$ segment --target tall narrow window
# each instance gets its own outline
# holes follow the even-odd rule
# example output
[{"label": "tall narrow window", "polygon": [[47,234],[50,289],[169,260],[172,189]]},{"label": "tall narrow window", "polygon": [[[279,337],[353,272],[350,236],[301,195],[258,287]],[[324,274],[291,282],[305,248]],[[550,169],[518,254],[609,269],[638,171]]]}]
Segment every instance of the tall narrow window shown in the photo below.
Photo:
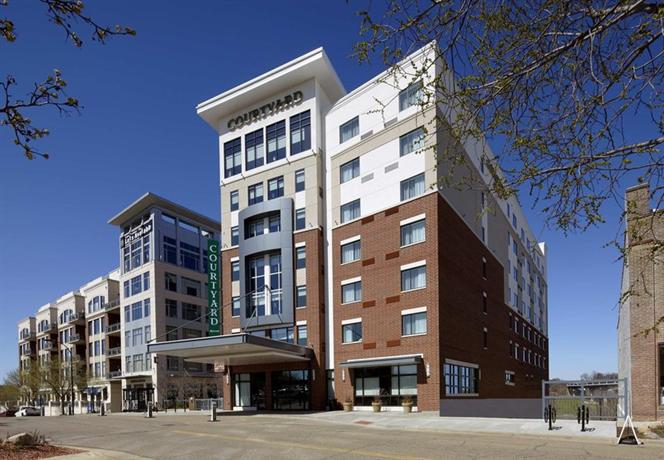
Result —
[{"label": "tall narrow window", "polygon": [[270,281],[270,310],[269,314],[277,315],[282,313],[282,275],[281,254],[271,254],[269,257]]},{"label": "tall narrow window", "polygon": [[482,299],[482,310],[484,314],[486,314],[488,310],[488,301],[486,292],[483,292]]},{"label": "tall narrow window", "polygon": [[240,298],[238,297],[233,297],[232,300],[231,315],[234,317],[240,316]]},{"label": "tall narrow window", "polygon": [[404,156],[414,152],[420,149],[424,146],[424,131],[421,127],[414,130],[400,137],[400,156]]},{"label": "tall narrow window", "polygon": [[305,246],[301,246],[296,248],[296,269],[301,269],[306,268],[306,248]]},{"label": "tall narrow window", "polygon": [[413,177],[406,179],[401,182],[401,199],[402,201],[410,199],[418,196],[424,193],[425,189],[424,172]]},{"label": "tall narrow window", "polygon": [[251,133],[248,133],[245,137],[246,165],[246,170],[248,170],[264,165],[264,153],[263,130],[261,129]]},{"label": "tall narrow window", "polygon": [[305,174],[304,170],[297,170],[295,173],[295,190],[296,192],[300,192],[305,190]]},{"label": "tall narrow window", "polygon": [[307,329],[307,325],[306,324],[304,325],[298,325],[297,328],[297,344],[301,346],[307,346],[308,333]]},{"label": "tall narrow window", "polygon": [[356,158],[340,166],[340,183],[344,183],[349,181],[354,178],[359,176],[360,172],[360,163],[359,158]]},{"label": "tall narrow window", "polygon": [[310,111],[308,110],[290,118],[291,155],[297,154],[305,151],[311,149],[310,128]]},{"label": "tall narrow window", "polygon": [[280,121],[266,127],[267,138],[267,161],[268,163],[285,158],[286,152],[285,121]]},{"label": "tall narrow window", "polygon": [[234,261],[232,262],[231,263],[231,281],[239,281],[240,279],[240,272],[239,261]]},{"label": "tall narrow window", "polygon": [[306,209],[304,208],[299,208],[301,209],[296,209],[295,216],[295,230],[300,230],[304,229],[306,225],[305,220],[306,222]]},{"label": "tall narrow window", "polygon": [[284,182],[283,175],[275,178],[268,180],[268,198],[269,200],[284,196]]},{"label": "tall narrow window", "polygon": [[307,306],[307,296],[306,285],[302,285],[304,286],[297,286],[297,300],[296,307],[298,308],[302,308]]},{"label": "tall narrow window", "polygon": [[349,222],[350,221],[359,218],[361,214],[360,209],[360,199],[357,199],[349,203],[342,205],[340,210],[341,216],[341,223]]},{"label": "tall narrow window", "polygon": [[237,211],[239,208],[239,192],[236,190],[230,193],[230,211]]},{"label": "tall narrow window", "polygon": [[231,228],[231,246],[235,246],[239,244],[239,230],[238,226],[234,226],[232,227]]},{"label": "tall narrow window", "polygon": [[241,173],[241,139],[237,138],[224,144],[224,177],[227,178]]},{"label": "tall narrow window", "polygon": [[422,98],[422,92],[423,84],[421,80],[420,80],[410,85],[399,93],[399,110],[402,111],[412,106],[420,103]]},{"label": "tall narrow window", "polygon": [[340,143],[341,144],[358,135],[359,135],[359,116],[356,117],[341,125],[339,129]]}]

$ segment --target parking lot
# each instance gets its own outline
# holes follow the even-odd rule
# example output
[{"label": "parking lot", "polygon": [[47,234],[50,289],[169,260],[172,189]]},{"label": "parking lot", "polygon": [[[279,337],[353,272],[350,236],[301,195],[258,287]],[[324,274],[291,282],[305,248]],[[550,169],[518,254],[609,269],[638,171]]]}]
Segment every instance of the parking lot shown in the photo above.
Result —
[{"label": "parking lot", "polygon": [[515,433],[473,433],[440,429],[398,429],[378,427],[372,421],[372,414],[368,413],[362,419],[346,423],[332,422],[326,418],[276,414],[223,414],[216,423],[208,422],[206,415],[200,413],[177,414],[160,414],[151,420],[138,415],[111,415],[104,417],[95,416],[6,418],[0,421],[0,433],[13,434],[19,432],[37,430],[58,444],[114,451],[145,458],[163,459],[208,458],[254,459],[259,458],[282,459],[447,459],[489,457],[493,459],[522,458],[545,459],[577,458],[590,459],[651,459],[664,457],[664,444],[650,442],[644,446],[617,446],[608,438],[586,438],[548,437]]}]

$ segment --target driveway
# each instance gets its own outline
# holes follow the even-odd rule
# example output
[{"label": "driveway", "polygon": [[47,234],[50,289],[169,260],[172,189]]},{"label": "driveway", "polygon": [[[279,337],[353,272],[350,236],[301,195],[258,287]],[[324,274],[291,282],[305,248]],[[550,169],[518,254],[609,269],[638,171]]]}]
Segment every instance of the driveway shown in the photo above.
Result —
[{"label": "driveway", "polygon": [[[373,427],[371,413],[351,423],[332,422],[324,417],[272,415],[223,414],[216,423],[207,422],[205,415],[199,413],[173,415],[159,414],[151,420],[140,416],[118,414],[105,417],[90,415],[67,417],[6,418],[0,422],[0,433],[13,433],[37,430],[59,444],[108,450],[145,458],[160,459],[302,459],[450,459],[473,458],[508,459],[518,458],[547,459],[645,459],[664,458],[664,445],[652,441],[644,446],[615,445],[612,440],[604,438],[549,437],[511,433],[474,433]],[[124,458],[121,454],[112,458]]]}]

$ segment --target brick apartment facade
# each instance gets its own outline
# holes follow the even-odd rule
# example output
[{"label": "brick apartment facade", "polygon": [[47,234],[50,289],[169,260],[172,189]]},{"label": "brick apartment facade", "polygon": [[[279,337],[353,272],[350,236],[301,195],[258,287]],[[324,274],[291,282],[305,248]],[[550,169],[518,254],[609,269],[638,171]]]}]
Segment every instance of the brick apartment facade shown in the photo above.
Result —
[{"label": "brick apartment facade", "polygon": [[631,413],[634,420],[651,421],[664,419],[664,335],[660,322],[664,315],[664,305],[659,297],[664,288],[664,271],[658,246],[664,238],[664,216],[659,208],[654,210],[650,207],[651,198],[648,184],[642,184],[626,190],[626,204],[627,220],[625,245],[626,249],[623,267],[622,284],[623,301],[620,307],[618,330],[619,378],[627,379]]}]

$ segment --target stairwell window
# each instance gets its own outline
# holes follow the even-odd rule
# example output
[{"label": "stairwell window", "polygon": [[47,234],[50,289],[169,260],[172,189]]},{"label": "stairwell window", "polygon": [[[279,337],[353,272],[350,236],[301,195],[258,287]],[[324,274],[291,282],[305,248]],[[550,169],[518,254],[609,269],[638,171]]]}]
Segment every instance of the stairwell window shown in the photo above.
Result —
[{"label": "stairwell window", "polygon": [[306,224],[306,209],[304,208],[298,208],[300,209],[296,209],[295,216],[295,230],[301,230],[305,228]]},{"label": "stairwell window", "polygon": [[305,190],[305,172],[302,168],[302,170],[297,170],[295,173],[295,192],[300,192]]},{"label": "stairwell window", "polygon": [[407,179],[401,181],[401,201],[411,199],[423,194],[425,190],[424,172],[422,173]]},{"label": "stairwell window", "polygon": [[232,261],[231,264],[231,281],[239,281],[240,279],[240,270],[239,261]]},{"label": "stairwell window", "polygon": [[230,211],[237,211],[239,208],[239,193],[237,190],[230,192]]},{"label": "stairwell window", "polygon": [[239,244],[239,230],[238,226],[234,226],[232,227],[231,228],[231,246],[235,246]]},{"label": "stairwell window", "polygon": [[339,143],[342,144],[347,141],[356,136],[359,135],[359,116],[357,116],[352,119],[341,125],[339,129]]}]

